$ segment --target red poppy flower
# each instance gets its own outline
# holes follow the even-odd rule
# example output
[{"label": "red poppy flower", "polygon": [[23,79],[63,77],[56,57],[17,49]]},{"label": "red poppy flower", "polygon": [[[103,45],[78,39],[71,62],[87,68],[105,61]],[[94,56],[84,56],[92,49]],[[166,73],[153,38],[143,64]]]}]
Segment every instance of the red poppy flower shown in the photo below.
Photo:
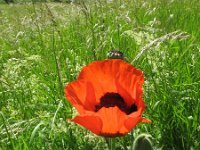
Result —
[{"label": "red poppy flower", "polygon": [[96,61],[84,67],[79,74],[78,79],[68,84],[65,88],[66,97],[79,113],[79,115],[74,118],[69,120],[77,123],[98,135],[105,136],[119,136],[127,134],[134,127],[140,122],[150,122],[150,120],[146,119],[141,116],[145,106],[142,97],[142,87],[144,80],[143,73],[139,70],[138,70],[128,63],[122,60],[118,59],[109,59],[111,60]]}]

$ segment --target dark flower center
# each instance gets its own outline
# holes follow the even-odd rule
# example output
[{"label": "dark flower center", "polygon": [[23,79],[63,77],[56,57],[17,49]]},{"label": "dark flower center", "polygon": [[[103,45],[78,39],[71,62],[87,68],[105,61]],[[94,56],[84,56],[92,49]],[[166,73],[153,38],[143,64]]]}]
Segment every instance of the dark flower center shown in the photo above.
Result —
[{"label": "dark flower center", "polygon": [[137,111],[137,106],[134,104],[132,104],[129,108],[126,104],[124,100],[120,95],[121,94],[115,93],[106,93],[105,95],[101,97],[100,102],[99,104],[95,106],[95,112],[96,112],[103,107],[110,108],[108,107],[113,107],[117,106],[120,110],[126,113],[127,115],[133,112]]}]

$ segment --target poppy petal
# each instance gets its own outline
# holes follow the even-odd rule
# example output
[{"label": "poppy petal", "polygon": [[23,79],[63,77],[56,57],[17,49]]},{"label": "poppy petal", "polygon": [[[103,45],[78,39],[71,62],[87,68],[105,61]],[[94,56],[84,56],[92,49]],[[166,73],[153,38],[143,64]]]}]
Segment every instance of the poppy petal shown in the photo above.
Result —
[{"label": "poppy petal", "polygon": [[102,127],[102,122],[100,118],[101,117],[96,116],[88,115],[90,116],[85,115],[83,116],[77,116],[73,119],[69,120],[75,122],[81,125],[82,126],[83,126],[94,133],[98,135],[100,134]]},{"label": "poppy petal", "polygon": [[131,131],[133,127],[134,128],[140,121],[141,123],[141,117],[137,117],[135,118],[129,117],[124,123],[124,124],[128,131]]},{"label": "poppy petal", "polygon": [[146,118],[142,118],[141,122],[145,122],[147,123],[150,122],[148,123],[152,122],[152,121]]},{"label": "poppy petal", "polygon": [[125,126],[129,131],[137,125],[138,123],[143,122],[151,122],[151,120],[145,118],[141,118],[142,113],[144,110],[144,108],[142,107],[140,107],[137,112],[134,112],[129,115],[128,116],[128,120],[127,118],[124,122]]},{"label": "poppy petal", "polygon": [[104,107],[100,109],[97,113],[97,114],[101,119],[103,123],[102,130],[100,135],[105,136],[114,136],[123,135],[127,133],[128,133],[128,131],[125,127],[124,125],[124,121],[127,117],[125,113],[121,111],[118,107],[114,106],[116,107],[112,107],[106,108]]},{"label": "poppy petal", "polygon": [[101,100],[100,99],[105,93],[110,92],[116,93],[115,81],[115,77],[120,71],[119,67],[121,63],[121,62],[119,59],[118,61],[114,60],[106,60],[102,61],[96,61],[84,67],[80,73],[78,80],[82,79],[85,80],[89,81],[93,86],[95,90],[95,93],[97,100]]},{"label": "poppy petal", "polygon": [[123,96],[125,100],[128,105],[129,106],[134,103],[138,104],[137,103],[142,97],[142,87],[144,80],[144,79],[143,75],[141,71],[136,69],[131,65],[130,64],[126,64],[126,65],[123,72],[122,70],[116,79],[116,84],[118,92]]},{"label": "poppy petal", "polygon": [[83,100],[85,97],[86,93],[85,82],[80,80],[76,81],[78,80],[74,81],[70,83],[66,86],[64,90],[65,90],[66,96],[71,103],[73,104],[77,104],[81,105],[83,104]]},{"label": "poppy petal", "polygon": [[95,93],[93,85],[89,82],[87,82],[86,86],[87,90],[86,91],[86,95],[85,99],[84,106],[90,110],[94,110],[95,109],[95,105],[97,105],[98,104],[96,100]]},{"label": "poppy petal", "polygon": [[92,85],[90,82],[86,82],[79,80],[75,80],[77,81],[72,82],[65,87],[65,90],[66,96],[71,103],[71,104],[75,105],[79,105],[83,106],[86,110],[90,110],[93,111],[95,107],[96,103],[97,104],[95,95],[93,86]]},{"label": "poppy petal", "polygon": [[117,89],[118,93],[122,96],[125,101],[128,107],[129,105],[129,108],[134,101],[133,99],[126,89],[123,88],[119,81],[120,80],[116,80],[115,82]]}]

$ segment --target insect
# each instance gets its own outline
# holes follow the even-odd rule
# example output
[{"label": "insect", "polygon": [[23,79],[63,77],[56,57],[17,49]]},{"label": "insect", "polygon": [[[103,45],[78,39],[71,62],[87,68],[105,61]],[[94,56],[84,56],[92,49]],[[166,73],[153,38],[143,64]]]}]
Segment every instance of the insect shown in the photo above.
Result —
[{"label": "insect", "polygon": [[117,50],[112,50],[108,52],[108,59],[122,59],[123,61],[124,58],[123,53]]}]

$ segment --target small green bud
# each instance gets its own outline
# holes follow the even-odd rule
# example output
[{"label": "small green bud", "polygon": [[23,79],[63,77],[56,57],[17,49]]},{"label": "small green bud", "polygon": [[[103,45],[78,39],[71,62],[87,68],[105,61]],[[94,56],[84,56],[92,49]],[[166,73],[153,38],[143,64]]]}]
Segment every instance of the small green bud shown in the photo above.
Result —
[{"label": "small green bud", "polygon": [[133,149],[131,150],[153,150],[152,144],[150,139],[151,137],[151,135],[145,134],[140,134],[135,140],[133,144]]}]

